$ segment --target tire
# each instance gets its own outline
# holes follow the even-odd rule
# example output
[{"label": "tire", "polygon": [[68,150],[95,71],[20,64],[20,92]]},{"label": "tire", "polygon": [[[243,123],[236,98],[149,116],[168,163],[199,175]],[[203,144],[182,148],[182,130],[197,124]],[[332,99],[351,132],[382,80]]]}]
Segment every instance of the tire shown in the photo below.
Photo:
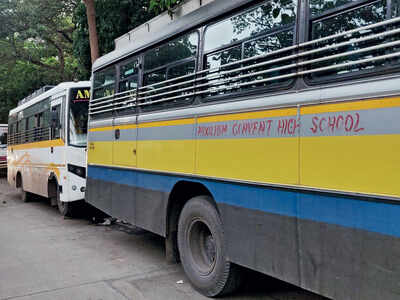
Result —
[{"label": "tire", "polygon": [[238,268],[227,260],[226,246],[224,236],[223,226],[219,215],[213,204],[211,203],[212,199],[207,196],[198,196],[189,200],[184,206],[179,218],[178,229],[178,247],[180,254],[180,258],[185,272],[189,280],[195,289],[207,297],[213,297],[225,295],[231,293],[239,287],[241,280]]},{"label": "tire", "polygon": [[60,199],[60,192],[57,186],[57,203],[58,209],[61,215],[65,217],[72,217],[73,215],[74,207],[74,203],[72,202],[62,202]]},{"label": "tire", "polygon": [[24,190],[23,185],[23,181],[21,176],[21,187],[17,189],[20,193],[21,199],[24,203],[30,202],[32,199],[33,198],[31,193],[28,192]]}]

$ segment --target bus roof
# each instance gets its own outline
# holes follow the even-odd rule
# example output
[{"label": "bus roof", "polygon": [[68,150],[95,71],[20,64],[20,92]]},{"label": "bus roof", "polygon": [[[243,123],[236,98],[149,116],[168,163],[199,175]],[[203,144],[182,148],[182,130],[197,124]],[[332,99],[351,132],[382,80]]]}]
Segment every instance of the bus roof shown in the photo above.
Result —
[{"label": "bus roof", "polygon": [[90,81],[82,81],[78,82],[66,82],[58,84],[58,85],[51,89],[43,93],[38,96],[33,98],[27,102],[11,110],[10,109],[9,115],[13,115],[37,103],[46,98],[56,94],[60,92],[69,88],[90,87]]},{"label": "bus roof", "polygon": [[[234,9],[251,2],[255,0],[232,0],[228,1],[224,0],[215,0],[189,13],[166,25],[164,29],[147,35],[147,38],[136,40],[132,43],[129,43],[124,47],[119,48],[99,58],[94,62],[92,70],[95,71],[126,57],[134,53],[145,49],[150,46],[162,41],[162,40],[196,27],[209,20],[217,17],[226,12],[232,11]],[[145,24],[149,24],[149,28],[151,28],[151,24],[152,20],[151,20]]]}]

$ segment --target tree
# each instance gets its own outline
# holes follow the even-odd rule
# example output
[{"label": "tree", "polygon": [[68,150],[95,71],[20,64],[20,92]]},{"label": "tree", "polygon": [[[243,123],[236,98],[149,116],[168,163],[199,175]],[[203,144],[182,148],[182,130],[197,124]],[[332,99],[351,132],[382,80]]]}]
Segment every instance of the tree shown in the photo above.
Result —
[{"label": "tree", "polygon": [[[32,0],[28,1],[18,0],[9,0],[0,2],[0,63],[20,60],[29,62],[43,69],[50,70],[61,80],[73,79],[74,75],[65,71],[72,71],[66,64],[73,62],[72,51],[72,33],[74,29],[71,16],[76,3],[70,0],[55,1],[49,0]],[[79,70],[73,70],[74,73]]]},{"label": "tree", "polygon": [[[155,16],[155,12],[150,12],[148,8],[151,0],[116,0],[112,1],[106,0],[94,0],[96,16],[96,25],[98,37],[99,55],[103,55],[114,50],[114,39],[126,33],[136,27],[146,22]],[[87,70],[91,70],[91,60],[89,38],[89,28],[86,13],[86,8],[84,4],[80,2],[75,9],[73,17],[73,23],[77,26],[73,36],[74,44],[74,54],[80,62],[81,65]]]},{"label": "tree", "polygon": [[164,11],[168,11],[168,13],[172,18],[173,13],[173,9],[182,3],[183,3],[183,0],[150,0],[150,11],[153,11],[158,14]]},{"label": "tree", "polygon": [[75,27],[72,21],[72,14],[79,0],[62,0],[58,1],[46,0],[2,0],[0,6],[0,121],[7,122],[9,109],[15,107],[18,101],[44,85],[53,84],[82,77],[82,70],[72,53],[72,37]]},{"label": "tree", "polygon": [[86,11],[88,24],[89,32],[89,37],[91,53],[91,59],[92,65],[99,56],[99,53],[98,38],[96,26],[96,18],[95,5],[94,0],[83,0],[86,6]]}]

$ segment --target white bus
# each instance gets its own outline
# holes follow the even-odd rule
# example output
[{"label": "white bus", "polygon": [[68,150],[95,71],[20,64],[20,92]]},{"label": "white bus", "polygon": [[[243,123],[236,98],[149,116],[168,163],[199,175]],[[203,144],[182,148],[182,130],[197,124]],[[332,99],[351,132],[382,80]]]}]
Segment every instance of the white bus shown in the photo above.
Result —
[{"label": "white bus", "polygon": [[0,124],[0,172],[4,169],[8,168],[7,167],[7,131],[8,125],[6,124]]},{"label": "white bus", "polygon": [[10,111],[9,117],[8,152],[8,180],[9,184],[21,190],[23,202],[29,201],[33,194],[43,196],[51,199],[52,205],[57,205],[61,214],[65,216],[71,215],[79,202],[84,199],[86,180],[86,156],[88,107],[90,96],[90,82],[66,82],[49,89],[43,88],[20,102],[18,107]]}]

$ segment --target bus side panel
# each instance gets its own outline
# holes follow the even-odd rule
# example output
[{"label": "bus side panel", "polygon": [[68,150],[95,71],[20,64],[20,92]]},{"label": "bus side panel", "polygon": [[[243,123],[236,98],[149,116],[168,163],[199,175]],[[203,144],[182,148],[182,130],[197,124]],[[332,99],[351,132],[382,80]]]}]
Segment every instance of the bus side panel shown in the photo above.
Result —
[{"label": "bus side panel", "polygon": [[100,128],[93,128],[89,130],[88,137],[88,164],[112,165],[113,159],[113,143],[114,139],[112,127],[104,127]]},{"label": "bus side panel", "polygon": [[390,98],[386,99],[368,100],[353,102],[309,106],[301,109],[301,184],[309,187],[359,193],[400,197],[400,187],[398,179],[400,172],[400,121],[400,98]]},{"label": "bus side panel", "polygon": [[111,179],[112,173],[106,168],[91,168],[89,164],[112,165],[113,151],[113,140],[114,140],[112,127],[107,127],[93,128],[89,130],[88,139],[88,156],[87,185],[87,189],[85,197],[87,202],[108,214],[112,215],[112,184],[104,180],[106,177]]},{"label": "bus side panel", "polygon": [[[88,166],[88,180],[87,201],[106,213],[129,222],[139,227],[164,236],[166,231],[166,208],[169,194],[178,179],[172,176],[158,175],[146,172],[134,170],[127,170],[110,167]],[[140,199],[140,201],[135,201],[135,199]]]},{"label": "bus side panel", "polygon": [[282,184],[298,184],[298,167],[299,163],[298,140],[298,130],[297,109],[291,109],[274,110],[199,118],[196,133],[198,142],[196,157],[197,174],[207,176],[255,182],[264,182]]},{"label": "bus side panel", "polygon": [[139,116],[138,149],[138,168],[141,169],[161,171],[176,172],[190,174],[194,174],[195,158],[195,141],[194,139],[195,119],[187,119],[161,122],[141,123]]},{"label": "bus side panel", "polygon": [[[60,140],[49,141],[32,143],[12,146],[9,147],[9,157],[10,173],[9,180],[14,187],[16,184],[15,180],[18,170],[22,176],[24,190],[44,197],[48,197],[48,180],[51,174],[55,175],[60,185],[63,185],[62,177],[60,175],[65,166],[64,162],[65,152],[64,142]],[[51,148],[53,148],[53,152],[51,152]]]},{"label": "bus side panel", "polygon": [[[170,121],[143,123],[139,116],[138,147],[138,169],[153,170],[164,172],[176,172],[190,174],[194,174],[195,160],[195,142],[194,137],[195,119],[186,119]],[[160,220],[165,220],[166,206],[168,202],[168,195],[172,189],[174,182],[169,180],[165,181],[167,177],[159,176],[144,172],[140,172],[138,176],[138,185],[136,203],[136,225],[140,227],[165,236],[165,222]]]},{"label": "bus side panel", "polygon": [[317,193],[285,190],[218,182],[205,182],[217,202],[223,221],[229,259],[233,262],[256,270],[334,299],[354,300],[397,299],[400,292],[397,281],[400,275],[400,218],[400,205],[391,203]]},{"label": "bus side panel", "polygon": [[[107,168],[101,168],[88,166],[87,179],[87,188],[85,197],[86,201],[102,211],[110,215],[112,214],[112,170]],[[109,181],[104,179],[109,178]]]}]

